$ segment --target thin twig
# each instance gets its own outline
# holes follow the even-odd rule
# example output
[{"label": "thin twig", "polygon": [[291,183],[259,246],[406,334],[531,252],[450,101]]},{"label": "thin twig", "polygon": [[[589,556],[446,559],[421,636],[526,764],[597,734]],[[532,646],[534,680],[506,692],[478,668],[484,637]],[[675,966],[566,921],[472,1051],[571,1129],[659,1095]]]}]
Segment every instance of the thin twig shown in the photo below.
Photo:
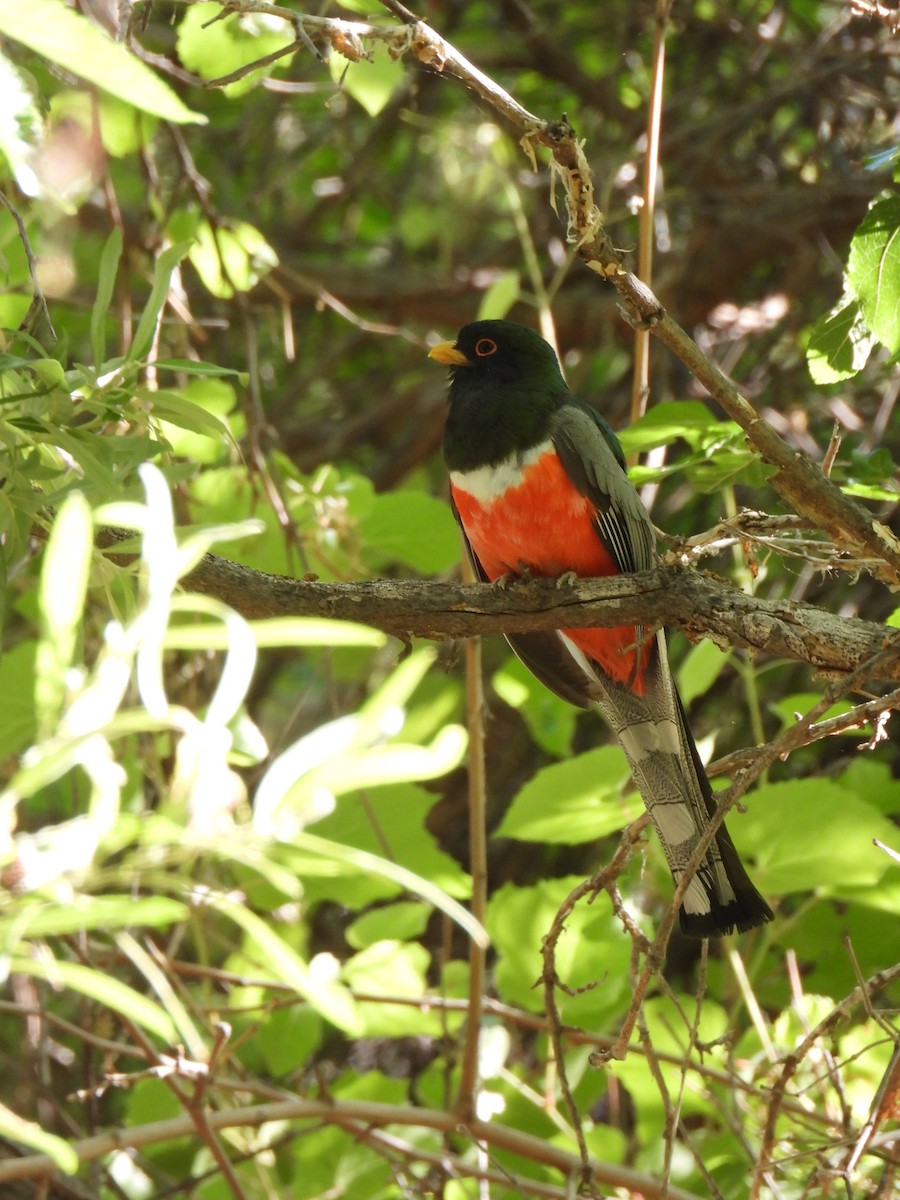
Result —
[{"label": "thin twig", "polygon": [[33,289],[33,303],[23,322],[23,327],[28,328],[33,318],[33,309],[37,308],[43,314],[52,341],[56,343],[57,337],[52,322],[46,300],[40,285],[38,278],[36,259],[32,249],[23,218],[4,192],[0,189],[0,201],[9,213],[16,224],[20,238],[25,254]]},{"label": "thin twig", "polygon": [[[466,703],[469,740],[468,767],[470,875],[472,882],[471,912],[480,923],[484,924],[487,907],[487,860],[484,704],[481,646],[480,639],[469,639],[466,644]],[[486,948],[469,939],[469,999],[466,1031],[456,1109],[461,1121],[466,1122],[477,1114],[477,1102],[480,1036],[485,982]],[[464,559],[466,576],[470,581],[475,577],[468,559]]]},{"label": "thin twig", "polygon": [[830,1013],[818,1023],[784,1061],[780,1076],[773,1086],[761,1145],[749,1195],[749,1200],[757,1200],[760,1190],[771,1171],[771,1156],[774,1145],[777,1119],[785,1097],[788,1083],[817,1040],[830,1030],[857,1006],[868,1001],[900,976],[900,963],[878,973],[859,986],[832,1009]]},{"label": "thin twig", "polygon": [[[651,85],[647,121],[643,192],[639,226],[637,274],[649,287],[652,283],[656,206],[659,171],[659,153],[662,118],[662,103],[664,90],[666,33],[672,0],[657,0],[654,22],[654,35],[651,74]],[[635,331],[635,348],[631,405],[631,421],[635,421],[645,413],[649,394],[649,362],[650,330],[638,327]]]}]

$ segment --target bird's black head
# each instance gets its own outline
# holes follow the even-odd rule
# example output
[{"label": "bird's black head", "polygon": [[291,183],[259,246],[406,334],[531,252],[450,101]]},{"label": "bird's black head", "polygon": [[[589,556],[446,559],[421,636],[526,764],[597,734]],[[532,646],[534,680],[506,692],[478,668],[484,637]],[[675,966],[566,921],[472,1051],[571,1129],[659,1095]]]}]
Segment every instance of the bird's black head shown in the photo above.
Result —
[{"label": "bird's black head", "polygon": [[450,406],[443,441],[444,458],[450,470],[465,470],[502,461],[512,453],[527,450],[548,438],[554,412],[571,397],[552,347],[533,330],[506,320],[478,321],[463,327],[454,343],[444,342],[432,349],[430,357],[451,367]]},{"label": "bird's black head", "polygon": [[494,384],[529,388],[536,387],[550,395],[567,391],[554,350],[539,334],[527,327],[505,320],[486,320],[468,324],[461,329],[455,343],[442,343],[432,349],[429,356],[450,366],[452,380],[464,374]]}]

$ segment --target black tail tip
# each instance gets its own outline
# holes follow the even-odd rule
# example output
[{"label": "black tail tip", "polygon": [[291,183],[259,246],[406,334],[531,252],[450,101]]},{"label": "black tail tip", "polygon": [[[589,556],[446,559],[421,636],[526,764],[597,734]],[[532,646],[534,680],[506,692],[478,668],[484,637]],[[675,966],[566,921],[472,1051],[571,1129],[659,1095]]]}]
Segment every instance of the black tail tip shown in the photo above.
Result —
[{"label": "black tail tip", "polygon": [[774,914],[764,899],[754,890],[742,890],[727,904],[714,903],[710,912],[702,914],[687,913],[683,906],[679,913],[681,933],[692,938],[705,938],[725,936],[735,931],[745,932],[774,920]]}]

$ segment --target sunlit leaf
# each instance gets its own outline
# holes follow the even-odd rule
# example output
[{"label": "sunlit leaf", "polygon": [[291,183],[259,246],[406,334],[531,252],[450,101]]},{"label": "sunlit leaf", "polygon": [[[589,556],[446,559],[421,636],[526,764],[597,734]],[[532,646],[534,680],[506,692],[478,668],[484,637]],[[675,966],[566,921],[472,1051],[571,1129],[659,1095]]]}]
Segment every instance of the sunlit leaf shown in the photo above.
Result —
[{"label": "sunlit leaf", "polygon": [[710,640],[705,639],[690,649],[679,669],[677,679],[679,691],[683,702],[686,706],[698,697],[706,693],[727,665],[732,653],[723,651]]},{"label": "sunlit leaf", "polygon": [[359,949],[390,938],[405,940],[415,938],[424,933],[429,915],[429,907],[418,901],[403,901],[383,907],[372,909],[356,919],[347,929],[347,939],[350,944]]},{"label": "sunlit leaf", "polygon": [[[419,997],[427,993],[426,973],[431,959],[428,951],[421,945],[404,943],[393,937],[370,945],[358,952],[343,965],[342,977],[355,992],[377,997]],[[440,1028],[435,1013],[423,1013],[407,1005],[360,1001],[360,1008],[367,1036],[407,1036],[432,1030],[437,1033]]]},{"label": "sunlit leaf", "polygon": [[371,117],[378,116],[404,81],[406,72],[402,62],[392,60],[383,44],[371,48],[371,60],[350,61],[335,52],[329,59],[332,76],[366,111]]},{"label": "sunlit leaf", "polygon": [[434,574],[449,569],[461,555],[459,532],[448,505],[425,493],[402,489],[377,495],[371,509],[360,521],[360,535],[366,560],[375,567],[401,562],[424,574]]},{"label": "sunlit leaf", "polygon": [[91,342],[95,367],[99,370],[105,356],[105,326],[108,316],[123,246],[123,236],[121,226],[117,224],[113,228],[105,244],[100,258],[98,275],[97,290],[91,314]]},{"label": "sunlit leaf", "polygon": [[234,222],[213,230],[208,222],[201,222],[197,230],[195,240],[190,249],[189,258],[205,286],[215,296],[228,299],[237,291],[247,291],[257,283],[260,278],[278,264],[277,255],[258,229],[246,222]]},{"label": "sunlit leaf", "polygon": [[747,813],[731,818],[728,828],[739,850],[755,857],[754,880],[765,892],[779,894],[818,889],[827,893],[835,888],[857,887],[877,883],[889,866],[884,855],[873,845],[873,837],[889,844],[897,829],[876,808],[835,782],[818,778],[762,786],[750,794]]},{"label": "sunlit leaf", "polygon": [[156,370],[169,370],[190,376],[207,377],[233,377],[244,383],[247,377],[245,372],[211,363],[189,359],[167,357],[158,359],[155,363]]},{"label": "sunlit leaf", "polygon": [[370,748],[357,756],[345,755],[331,760],[316,770],[312,778],[312,785],[326,788],[334,794],[339,795],[357,789],[437,778],[460,764],[467,742],[466,732],[461,725],[449,725],[441,729],[429,745],[394,742]]},{"label": "sunlit leaf", "polygon": [[89,997],[152,1033],[165,1042],[172,1043],[177,1039],[177,1030],[169,1015],[158,1005],[108,973],[75,963],[57,960],[47,961],[42,958],[34,959],[18,957],[11,960],[10,969],[13,973],[44,979],[56,987],[63,986]]},{"label": "sunlit leaf", "polygon": [[171,1018],[189,1054],[196,1059],[202,1059],[205,1054],[205,1045],[203,1037],[189,1015],[186,1008],[163,966],[128,932],[122,931],[115,935],[116,946],[144,978],[155,993]]},{"label": "sunlit leaf", "polygon": [[40,719],[50,727],[62,703],[66,686],[66,674],[72,664],[83,618],[84,604],[93,547],[93,524],[90,508],[81,493],[73,492],[65,500],[54,523],[46,549],[41,581],[40,600],[42,632],[37,654],[35,689],[36,705]]},{"label": "sunlit leaf", "polygon": [[160,313],[166,300],[172,273],[177,265],[184,257],[191,245],[185,241],[165,248],[156,260],[153,283],[150,295],[139,322],[127,356],[129,362],[141,358],[150,348]]},{"label": "sunlit leaf", "polygon": [[[335,646],[379,647],[387,643],[386,635],[367,626],[322,618],[302,617],[278,617],[250,621],[249,625],[258,648],[297,646]],[[228,634],[221,624],[195,623],[188,625],[171,625],[166,634],[165,643],[168,648],[188,650],[215,650],[228,648]]]},{"label": "sunlit leaf", "polygon": [[0,758],[5,759],[10,755],[18,753],[32,740],[35,730],[36,716],[34,687],[22,687],[22,681],[34,678],[38,644],[30,640],[24,640],[18,644],[11,646],[0,658]]},{"label": "sunlit leaf", "polygon": [[210,899],[211,904],[242,929],[259,955],[261,965],[276,978],[291,986],[317,1011],[334,1025],[351,1035],[359,1033],[364,1026],[352,994],[335,979],[330,977],[322,970],[316,971],[277,933],[273,927],[239,902],[223,896]]},{"label": "sunlit leaf", "polygon": [[826,385],[852,377],[864,367],[870,354],[874,340],[863,319],[857,299],[852,296],[845,296],[831,312],[820,318],[813,328],[807,348],[807,358],[810,374],[817,384]]},{"label": "sunlit leaf", "polygon": [[[269,18],[262,14],[235,13],[223,20],[223,9],[218,3],[196,3],[187,10],[178,25],[177,44],[179,60],[187,69],[194,71],[205,79],[213,79],[228,75],[290,44],[293,39],[290,23]],[[225,95],[235,98],[255,87],[260,76],[271,72],[271,66],[265,66],[226,86]],[[282,61],[288,63],[292,60],[289,56]]]},{"label": "sunlit leaf", "polygon": [[59,1170],[67,1174],[73,1174],[79,1169],[79,1160],[77,1152],[65,1140],[46,1130],[36,1123],[29,1121],[0,1103],[0,1135],[20,1145],[29,1147],[40,1154],[44,1154],[51,1158]]},{"label": "sunlit leaf", "polygon": [[322,1037],[323,1020],[320,1014],[307,1007],[295,1005],[290,1008],[277,1008],[267,1013],[260,1024],[256,1039],[267,1069],[276,1079],[299,1069],[315,1051]]},{"label": "sunlit leaf", "polygon": [[167,84],[146,65],[127,51],[124,44],[115,42],[95,24],[59,0],[30,0],[25,4],[12,0],[0,0],[0,33],[22,44],[79,77],[116,96],[136,108],[173,122],[206,123],[205,117],[187,108]]},{"label": "sunlit leaf", "polygon": [[503,273],[489,286],[480,303],[477,318],[478,320],[495,319],[504,319],[518,300],[520,293],[520,276],[518,271],[508,271]]},{"label": "sunlit leaf", "polygon": [[32,164],[35,149],[42,141],[44,130],[42,118],[32,89],[33,81],[5,55],[0,55],[0,94],[4,98],[0,109],[0,150],[21,189],[28,194],[34,194],[40,189]]},{"label": "sunlit leaf", "polygon": [[398,864],[353,846],[330,841],[305,831],[296,838],[297,845],[312,850],[326,858],[332,856],[340,861],[351,863],[366,873],[381,875],[397,883],[403,888],[418,895],[449,916],[479,945],[486,946],[488,942],[485,932],[477,920],[433,882]]},{"label": "sunlit leaf", "polygon": [[620,829],[639,814],[640,806],[623,800],[622,791],[631,773],[624,756],[616,747],[602,747],[541,769],[517,794],[496,831],[497,835],[532,841],[572,844],[593,840]]},{"label": "sunlit leaf", "polygon": [[569,752],[578,717],[578,710],[555,695],[531,674],[518,658],[511,656],[500,670],[495,673],[491,681],[494,689],[504,702],[519,712],[527,724],[529,732],[536,742],[552,755],[561,757]]},{"label": "sunlit leaf", "polygon": [[186,918],[190,910],[184,903],[165,897],[136,897],[125,895],[89,896],[82,895],[69,905],[33,900],[18,909],[15,916],[0,920],[0,941],[5,945],[10,934],[15,933],[17,939],[58,936],[94,930],[107,931],[128,927],[163,928]]},{"label": "sunlit leaf", "polygon": [[228,428],[218,416],[174,391],[168,390],[160,390],[136,389],[136,395],[152,404],[154,415],[180,427],[224,443],[232,439]]},{"label": "sunlit leaf", "polygon": [[900,349],[900,197],[888,192],[875,200],[853,236],[847,267],[847,279],[859,301],[866,324],[873,334],[895,355]]},{"label": "sunlit leaf", "polygon": [[[604,1016],[619,1013],[628,996],[631,941],[619,929],[606,900],[601,896],[590,906],[585,900],[567,916],[565,930],[557,946],[555,969],[568,989],[598,982],[599,986],[576,996],[556,992],[565,1021],[601,1026]],[[541,946],[567,894],[584,880],[573,877],[543,881],[527,888],[504,884],[489,898],[487,924],[498,959],[492,975],[506,1000],[532,1012],[544,1013],[543,989],[534,986],[540,963]]]}]

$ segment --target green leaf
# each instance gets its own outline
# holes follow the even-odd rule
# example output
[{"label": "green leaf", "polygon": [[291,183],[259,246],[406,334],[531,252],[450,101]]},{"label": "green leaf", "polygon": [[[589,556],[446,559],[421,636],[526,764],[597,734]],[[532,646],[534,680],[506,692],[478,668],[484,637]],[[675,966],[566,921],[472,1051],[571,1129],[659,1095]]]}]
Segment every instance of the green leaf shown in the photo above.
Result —
[{"label": "green leaf", "polygon": [[40,589],[41,637],[37,654],[35,688],[36,707],[41,720],[50,729],[63,703],[66,687],[66,675],[73,662],[84,614],[84,605],[93,547],[93,523],[90,507],[80,492],[72,492],[63,502],[52,528],[46,549]]},{"label": "green leaf", "polygon": [[[177,45],[179,60],[186,68],[195,72],[205,79],[214,79],[229,74],[289,45],[293,39],[289,22],[275,21],[263,14],[241,13],[230,14],[223,20],[223,7],[217,3],[199,3],[191,5],[178,26]],[[233,98],[245,93],[256,86],[261,76],[271,73],[272,65],[267,65],[224,87],[225,95]],[[281,63],[291,63],[291,57],[286,55]]]},{"label": "green leaf", "polygon": [[852,239],[847,270],[847,279],[859,301],[867,325],[872,332],[893,355],[900,351],[900,196],[888,192],[874,201]]},{"label": "green leaf", "polygon": [[[566,917],[565,930],[557,946],[555,966],[564,985],[573,989],[596,982],[600,987],[572,996],[556,991],[564,1021],[602,1029],[605,1019],[620,1015],[623,1002],[627,1004],[631,944],[610,912],[608,899],[601,895],[593,905],[584,900]],[[528,1011],[544,1013],[543,988],[534,986],[541,973],[541,945],[563,901],[584,879],[571,877],[541,882],[525,889],[506,883],[489,899],[486,923],[498,958],[493,974],[499,993],[507,1003],[516,1004]]]},{"label": "green leaf", "polygon": [[332,77],[373,117],[378,115],[388,103],[405,78],[405,69],[401,63],[392,59],[383,45],[378,45],[371,51],[371,60],[348,61],[336,53],[332,53],[329,60]]},{"label": "green leaf", "polygon": [[[329,647],[348,646],[377,648],[387,644],[386,634],[366,626],[320,618],[283,617],[256,620],[248,622],[258,648],[301,646],[325,646]],[[222,623],[207,624],[196,623],[188,625],[173,625],[167,630],[165,644],[167,648],[186,650],[223,650],[228,648],[230,639],[228,631]]]},{"label": "green leaf", "polygon": [[496,832],[496,836],[512,837],[522,840],[566,844],[575,844],[590,841],[620,829],[641,812],[640,804],[622,797],[623,788],[631,774],[624,756],[617,747],[607,746],[586,752],[571,759],[542,768],[517,794]]},{"label": "green leaf", "polygon": [[[304,845],[328,865],[330,859],[338,868],[343,863],[353,868],[356,876],[350,879],[347,870],[332,870],[332,878],[303,879],[309,896],[334,898],[343,904],[354,904],[351,894],[361,897],[361,904],[377,898],[394,897],[401,889],[418,895],[462,925],[470,936],[478,938],[478,927],[469,914],[455,906],[445,905],[446,896],[469,897],[471,882],[457,862],[439,848],[424,824],[435,800],[424,789],[410,784],[400,784],[371,793],[363,805],[357,797],[340,797],[333,813],[316,824],[317,837],[305,832],[300,836]],[[391,859],[384,857],[386,849]]]},{"label": "green leaf", "polygon": [[224,367],[211,363],[181,358],[161,358],[154,363],[157,370],[169,370],[192,376],[207,377],[236,377],[240,382],[246,379],[246,373],[230,368]]},{"label": "green leaf", "polygon": [[188,109],[166,83],[121,44],[113,41],[96,25],[58,0],[0,0],[0,33],[28,47],[38,54],[140,110],[177,123],[207,123],[204,116]]},{"label": "green leaf", "polygon": [[724,652],[711,641],[705,640],[691,648],[680,667],[677,675],[678,687],[683,703],[687,706],[696,698],[705,694],[731,659],[731,651]]},{"label": "green leaf", "polygon": [[315,1051],[322,1037],[322,1017],[311,1009],[298,1005],[290,1008],[279,1008],[268,1013],[260,1025],[256,1040],[268,1070],[274,1077],[279,1078],[299,1069]]},{"label": "green leaf", "polygon": [[160,253],[154,268],[154,278],[150,296],[141,317],[126,358],[125,362],[133,362],[143,357],[150,348],[154,337],[158,318],[166,299],[173,270],[189,251],[190,242],[180,242],[168,247]]},{"label": "green leaf", "polygon": [[68,905],[30,900],[18,907],[14,916],[0,920],[0,943],[6,946],[9,935],[15,933],[16,939],[58,936],[93,930],[106,931],[134,926],[162,928],[186,919],[190,911],[184,903],[163,896],[138,898],[127,895],[94,897],[81,895]]},{"label": "green leaf", "polygon": [[[426,973],[430,959],[430,953],[421,945],[404,943],[395,939],[388,939],[371,944],[344,963],[342,975],[354,992],[378,996],[419,997],[427,993]],[[435,1013],[426,1014],[404,1005],[360,1001],[367,1036],[408,1036],[413,1033],[439,1032]]]},{"label": "green leaf", "polygon": [[520,276],[518,271],[512,270],[503,273],[489,286],[481,300],[476,320],[497,319],[504,319],[517,301],[520,294]]},{"label": "green leaf", "polygon": [[[300,788],[314,790],[323,787],[335,795],[342,795],[359,789],[438,778],[459,765],[465,752],[467,740],[465,728],[452,724],[440,729],[430,744],[420,745],[412,743],[392,742],[358,751],[336,756],[312,772],[301,781]],[[291,792],[284,797],[287,804],[291,803]]]},{"label": "green leaf", "polygon": [[[879,761],[871,754],[857,754],[850,759],[846,769],[840,775],[838,781],[840,785],[875,807],[886,816],[897,816],[900,812],[900,780],[893,778],[890,767],[887,762]],[[863,730],[854,731],[861,740],[866,736]],[[896,881],[900,884],[900,871]]]},{"label": "green leaf", "polygon": [[[794,725],[799,715],[803,715],[815,706],[821,699],[821,694],[813,692],[792,694],[777,700],[770,701],[767,705],[768,710],[779,718],[784,729]],[[852,706],[847,700],[840,700],[831,706],[820,719],[827,719],[848,712]],[[850,735],[858,735],[859,730],[849,730]]]},{"label": "green leaf", "polygon": [[757,864],[753,873],[755,882],[767,893],[787,893],[818,889],[827,893],[840,888],[867,886],[878,882],[888,867],[887,858],[872,844],[874,837],[890,845],[897,829],[873,807],[833,781],[817,778],[775,784],[759,788],[748,796],[748,812],[730,819],[729,830],[740,852],[754,856]]},{"label": "green leaf", "polygon": [[53,1160],[60,1171],[71,1175],[76,1173],[80,1166],[77,1152],[63,1139],[43,1129],[36,1123],[26,1120],[0,1102],[0,1135],[22,1145],[27,1146],[39,1153],[44,1154]]},{"label": "green leaf", "polygon": [[135,394],[149,403],[160,422],[160,433],[172,448],[175,455],[198,465],[223,461],[230,448],[237,450],[236,438],[245,432],[245,422],[242,411],[236,409],[236,395],[233,385],[224,379],[209,376],[194,378],[176,390],[164,389],[160,390],[138,389]]},{"label": "green leaf", "polygon": [[254,286],[261,277],[278,265],[278,257],[260,231],[246,222],[235,222],[220,226],[214,231],[207,221],[199,224],[189,255],[190,260],[208,291],[213,295],[222,298],[231,298],[235,291],[244,292]]},{"label": "green leaf", "polygon": [[807,349],[808,368],[813,379],[819,385],[831,384],[851,377],[859,372],[867,362],[874,340],[864,322],[858,301],[854,296],[845,295],[829,313],[818,320],[812,330]]},{"label": "green leaf", "polygon": [[10,973],[32,976],[43,979],[55,987],[64,986],[93,999],[146,1029],[167,1043],[174,1043],[178,1036],[175,1024],[167,1013],[159,1005],[140,994],[108,973],[92,969],[76,963],[17,957],[10,961]]},{"label": "green leaf", "polygon": [[0,149],[22,192],[35,194],[37,182],[32,164],[35,150],[41,143],[44,131],[42,118],[32,90],[33,82],[25,71],[14,65],[6,55],[0,54],[0,94],[4,98],[0,110]]},{"label": "green leaf", "polygon": [[36,719],[34,688],[23,685],[23,681],[34,679],[38,645],[33,641],[25,640],[5,651],[0,658],[0,760],[6,760],[8,756],[17,754],[32,741],[35,733]]},{"label": "green leaf", "polygon": [[371,909],[355,920],[347,929],[346,936],[350,945],[358,949],[392,938],[403,941],[417,938],[424,933],[430,913],[429,907],[418,901],[402,901],[397,903]]},{"label": "green leaf", "polygon": [[618,434],[626,453],[643,452],[664,445],[668,445],[681,437],[693,447],[701,436],[716,430],[727,432],[738,427],[730,423],[718,421],[707,406],[698,401],[671,401],[656,405],[648,410],[646,414]]},{"label": "green leaf", "polygon": [[228,428],[218,416],[174,391],[138,388],[135,393],[139,398],[152,404],[154,415],[159,418],[179,427],[223,443],[230,441],[230,434]]},{"label": "green leaf", "polygon": [[264,920],[230,897],[218,896],[210,900],[211,905],[226,916],[242,929],[254,946],[260,957],[260,965],[279,979],[290,986],[326,1019],[346,1033],[357,1036],[363,1028],[363,1021],[351,993],[331,975],[324,955],[314,969]]},{"label": "green leaf", "polygon": [[123,241],[122,229],[119,225],[115,225],[104,246],[100,259],[97,292],[92,310],[90,329],[94,365],[99,372],[105,356],[106,324],[122,251]]},{"label": "green leaf", "polygon": [[389,564],[400,562],[423,574],[435,574],[448,569],[458,562],[461,555],[460,535],[449,507],[426,493],[407,489],[376,495],[371,509],[358,523],[366,562],[377,570]]},{"label": "green leaf", "polygon": [[502,668],[495,673],[491,680],[493,688],[505,703],[519,712],[527,724],[529,733],[542,748],[557,758],[569,753],[578,717],[578,710],[552,693],[515,656],[511,656]]}]

